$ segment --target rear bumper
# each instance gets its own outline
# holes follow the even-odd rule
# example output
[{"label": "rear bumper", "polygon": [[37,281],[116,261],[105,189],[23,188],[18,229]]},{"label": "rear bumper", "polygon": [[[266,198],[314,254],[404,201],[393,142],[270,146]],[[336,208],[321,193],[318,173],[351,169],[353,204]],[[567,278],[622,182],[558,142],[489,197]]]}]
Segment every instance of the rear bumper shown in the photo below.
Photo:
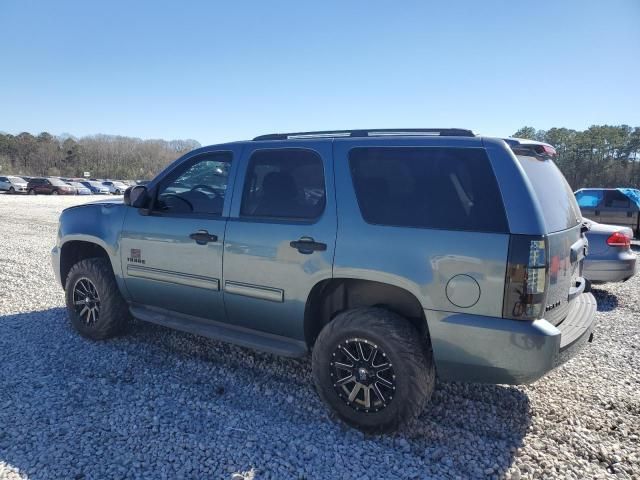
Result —
[{"label": "rear bumper", "polygon": [[583,293],[573,300],[569,314],[557,327],[543,319],[531,322],[446,312],[426,311],[436,368],[439,377],[444,380],[485,383],[518,384],[531,383],[570,358],[590,339],[595,318],[596,308],[595,298],[589,293]]},{"label": "rear bumper", "polygon": [[635,253],[631,251],[624,251],[619,253],[616,257],[610,257],[606,259],[589,258],[588,256],[584,261],[583,268],[583,276],[592,282],[600,283],[611,282],[619,282],[627,280],[636,273],[636,263],[637,257]]}]

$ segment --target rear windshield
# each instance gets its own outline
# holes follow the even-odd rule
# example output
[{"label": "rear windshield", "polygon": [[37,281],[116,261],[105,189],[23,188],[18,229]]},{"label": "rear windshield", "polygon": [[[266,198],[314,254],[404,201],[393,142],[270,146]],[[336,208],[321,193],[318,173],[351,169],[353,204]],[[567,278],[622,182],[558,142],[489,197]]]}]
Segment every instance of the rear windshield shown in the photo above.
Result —
[{"label": "rear windshield", "polygon": [[573,193],[565,178],[552,160],[526,155],[516,155],[529,179],[532,185],[540,204],[547,228],[548,233],[560,231],[576,226],[581,220],[581,214]]},{"label": "rear windshield", "polygon": [[508,228],[505,213],[496,179],[484,149],[475,148],[395,147],[354,148],[349,155],[351,172],[359,206],[364,220],[372,224],[409,227],[492,232],[507,232]]}]

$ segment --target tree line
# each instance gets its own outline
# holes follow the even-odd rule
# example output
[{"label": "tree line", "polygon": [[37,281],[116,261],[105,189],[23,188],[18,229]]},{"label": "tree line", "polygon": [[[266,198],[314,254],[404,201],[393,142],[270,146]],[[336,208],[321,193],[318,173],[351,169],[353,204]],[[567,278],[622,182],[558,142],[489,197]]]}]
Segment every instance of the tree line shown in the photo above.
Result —
[{"label": "tree line", "polygon": [[[17,135],[0,133],[0,175],[61,176],[78,177],[89,171],[92,177],[122,179],[150,179],[170,162],[200,145],[196,140],[144,140],[124,136],[98,135],[77,138],[70,136],[54,136],[45,132],[35,136],[24,132]],[[597,125],[582,131],[564,128],[552,128],[548,130],[538,130],[532,127],[522,127],[512,136],[546,142],[554,146],[558,153],[556,162],[574,190],[585,186],[604,187],[640,187],[640,127]]]},{"label": "tree line", "polygon": [[631,127],[627,125],[612,126],[608,125],[594,125],[583,131],[579,131],[565,128],[552,128],[548,130],[537,130],[532,127],[524,127],[514,133],[513,137],[530,139],[545,142],[554,146],[558,153],[556,163],[574,190],[585,187],[627,187],[640,188],[640,127]]},{"label": "tree line", "polygon": [[70,136],[54,136],[44,131],[36,136],[26,132],[15,135],[0,133],[0,175],[9,175],[81,177],[84,172],[90,172],[91,177],[118,179],[150,179],[169,163],[180,156],[200,146],[196,140],[144,140],[124,136],[96,135],[77,138]]}]

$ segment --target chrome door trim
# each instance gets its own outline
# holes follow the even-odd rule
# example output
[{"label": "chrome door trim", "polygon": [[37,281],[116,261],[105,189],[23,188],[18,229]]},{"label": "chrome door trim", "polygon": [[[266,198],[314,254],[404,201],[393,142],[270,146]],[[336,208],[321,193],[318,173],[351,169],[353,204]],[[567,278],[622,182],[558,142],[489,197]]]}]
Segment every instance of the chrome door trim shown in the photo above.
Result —
[{"label": "chrome door trim", "polygon": [[216,291],[220,291],[220,281],[216,278],[178,272],[171,271],[160,269],[137,265],[127,265],[127,273],[129,276],[164,282],[178,284],[193,287],[207,289]]},{"label": "chrome door trim", "polygon": [[225,281],[224,291],[228,293],[234,294],[265,300],[276,302],[284,303],[284,290],[280,289],[232,281]]}]

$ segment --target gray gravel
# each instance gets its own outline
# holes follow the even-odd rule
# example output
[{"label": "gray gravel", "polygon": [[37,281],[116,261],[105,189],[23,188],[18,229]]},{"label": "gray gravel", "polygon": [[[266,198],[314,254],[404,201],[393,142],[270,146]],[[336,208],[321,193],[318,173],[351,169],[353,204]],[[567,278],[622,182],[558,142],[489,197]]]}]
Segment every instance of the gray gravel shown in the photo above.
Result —
[{"label": "gray gravel", "polygon": [[0,201],[0,479],[121,478],[332,479],[451,478],[640,478],[640,377],[639,278],[620,285],[610,284],[596,290],[599,308],[595,340],[576,358],[532,386],[521,387],[439,384],[432,402],[416,424],[396,436],[369,437],[333,421],[312,388],[309,361],[283,359],[142,323],[134,323],[128,336],[95,344],[74,334],[66,320],[61,289],[54,282],[48,255],[54,241],[58,214],[65,206],[88,201],[84,198],[1,196]]}]

